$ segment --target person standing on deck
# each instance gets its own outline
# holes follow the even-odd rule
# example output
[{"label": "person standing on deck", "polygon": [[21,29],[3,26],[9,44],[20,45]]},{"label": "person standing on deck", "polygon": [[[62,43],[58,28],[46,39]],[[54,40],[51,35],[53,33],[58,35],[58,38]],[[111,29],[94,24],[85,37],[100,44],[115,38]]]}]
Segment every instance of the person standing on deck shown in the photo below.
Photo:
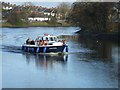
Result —
[{"label": "person standing on deck", "polygon": [[26,41],[26,44],[30,44],[31,42],[29,37]]}]

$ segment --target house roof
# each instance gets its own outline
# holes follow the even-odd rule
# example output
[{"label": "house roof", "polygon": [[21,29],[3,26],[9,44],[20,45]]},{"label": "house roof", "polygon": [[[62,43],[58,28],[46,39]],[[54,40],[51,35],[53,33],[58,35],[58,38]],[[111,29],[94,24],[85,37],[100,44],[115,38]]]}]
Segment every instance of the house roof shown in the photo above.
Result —
[{"label": "house roof", "polygon": [[44,12],[52,12],[52,9],[45,9]]}]

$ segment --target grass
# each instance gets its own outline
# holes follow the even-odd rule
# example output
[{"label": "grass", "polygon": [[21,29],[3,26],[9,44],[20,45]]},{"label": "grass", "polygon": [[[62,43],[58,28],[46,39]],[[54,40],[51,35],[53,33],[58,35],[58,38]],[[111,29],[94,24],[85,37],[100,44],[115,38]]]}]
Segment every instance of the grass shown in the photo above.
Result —
[{"label": "grass", "polygon": [[45,22],[33,22],[28,24],[30,25],[28,26],[34,26],[32,27],[37,26],[49,26],[49,24]]},{"label": "grass", "polygon": [[60,23],[55,23],[41,22],[31,22],[28,24],[21,24],[13,25],[9,23],[5,22],[6,23],[2,23],[2,27],[59,27],[60,26],[65,27],[72,26],[70,24],[66,23],[58,24]]},{"label": "grass", "polygon": [[0,27],[25,27],[25,25],[21,24],[13,25],[9,23],[5,23],[7,22],[1,24],[3,25],[1,26]]},{"label": "grass", "polygon": [[46,27],[51,26],[51,27],[58,26],[72,26],[70,24],[66,23],[61,24],[57,23],[53,23],[43,22],[33,22],[28,25],[30,26],[34,26],[32,27],[37,26],[48,26]]}]

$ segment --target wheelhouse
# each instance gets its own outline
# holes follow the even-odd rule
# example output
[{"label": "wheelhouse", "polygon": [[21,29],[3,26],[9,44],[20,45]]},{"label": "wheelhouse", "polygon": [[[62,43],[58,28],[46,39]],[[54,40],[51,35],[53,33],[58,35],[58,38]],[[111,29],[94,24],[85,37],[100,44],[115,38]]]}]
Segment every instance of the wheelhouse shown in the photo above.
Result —
[{"label": "wheelhouse", "polygon": [[53,36],[45,36],[41,38],[43,39],[42,40],[55,41],[57,41],[57,37]]}]

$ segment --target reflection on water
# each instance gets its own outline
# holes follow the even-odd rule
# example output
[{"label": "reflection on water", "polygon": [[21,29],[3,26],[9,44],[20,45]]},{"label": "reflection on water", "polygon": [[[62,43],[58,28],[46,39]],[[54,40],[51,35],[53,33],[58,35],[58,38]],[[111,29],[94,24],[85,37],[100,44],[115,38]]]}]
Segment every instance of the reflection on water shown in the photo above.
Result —
[{"label": "reflection on water", "polygon": [[[79,43],[78,47],[75,48],[84,47],[85,50],[86,48],[91,50],[96,52],[95,53],[91,52],[93,53],[90,53],[90,56],[94,58],[98,58],[103,61],[116,61],[116,59],[118,63],[118,52],[119,48],[118,45],[111,42],[106,41],[102,41],[95,39],[88,38],[77,35],[63,35],[59,36],[59,38],[63,38],[71,42],[75,43]],[[70,53],[72,51],[71,49]],[[89,58],[89,53],[88,56]]]},{"label": "reflection on water", "polygon": [[118,49],[119,49],[118,45],[115,44],[110,42],[97,40],[98,39],[92,39],[79,36],[78,42],[80,43],[82,47],[86,48],[90,48],[92,50],[96,51],[97,57],[102,60],[107,61],[111,61],[118,60],[118,57],[114,57],[113,59],[113,56],[118,56]]},{"label": "reflection on water", "polygon": [[55,64],[59,64],[63,66],[67,63],[68,57],[67,53],[66,55],[62,55],[56,54],[55,55],[49,54],[37,54],[23,53],[23,55],[26,59],[26,61],[29,65],[30,62],[34,62],[32,61],[34,60],[36,67],[40,68],[38,67],[47,68],[45,69],[50,68],[52,69],[53,68]]}]

